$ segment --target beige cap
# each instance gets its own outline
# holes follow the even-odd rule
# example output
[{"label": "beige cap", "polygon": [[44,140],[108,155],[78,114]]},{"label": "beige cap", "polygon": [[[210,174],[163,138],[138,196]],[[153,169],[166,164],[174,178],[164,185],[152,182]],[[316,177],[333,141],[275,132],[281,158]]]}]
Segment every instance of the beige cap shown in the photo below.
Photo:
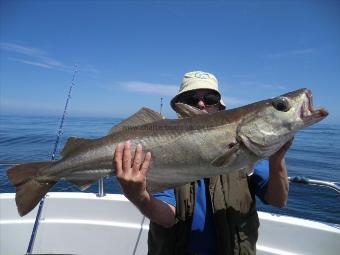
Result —
[{"label": "beige cap", "polygon": [[[195,71],[191,72],[185,73],[179,90],[177,94],[171,101],[171,107],[175,110],[174,106],[176,102],[177,103],[180,95],[181,95],[185,92],[191,91],[199,89],[209,89],[215,91],[220,95],[221,95],[218,88],[218,81],[214,75],[210,73],[199,71]],[[225,110],[225,105],[221,97],[220,104],[221,108]]]}]

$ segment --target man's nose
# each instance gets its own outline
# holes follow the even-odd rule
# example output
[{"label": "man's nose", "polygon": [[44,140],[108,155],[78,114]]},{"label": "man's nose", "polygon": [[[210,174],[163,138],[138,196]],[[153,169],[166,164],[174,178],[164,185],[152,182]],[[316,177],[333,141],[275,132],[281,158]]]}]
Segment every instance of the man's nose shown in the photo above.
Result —
[{"label": "man's nose", "polygon": [[204,104],[203,100],[201,100],[197,103],[197,107],[201,110],[206,108],[205,103]]}]

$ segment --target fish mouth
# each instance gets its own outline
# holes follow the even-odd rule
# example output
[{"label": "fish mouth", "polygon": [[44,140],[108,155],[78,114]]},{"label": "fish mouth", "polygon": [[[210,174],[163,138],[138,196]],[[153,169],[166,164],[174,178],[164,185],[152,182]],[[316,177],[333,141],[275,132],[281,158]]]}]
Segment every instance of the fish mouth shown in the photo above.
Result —
[{"label": "fish mouth", "polygon": [[313,104],[313,96],[311,91],[307,89],[306,88],[305,93],[306,96],[300,110],[300,117],[305,123],[310,124],[314,123],[324,118],[329,115],[328,111],[323,108],[320,108],[314,109]]}]

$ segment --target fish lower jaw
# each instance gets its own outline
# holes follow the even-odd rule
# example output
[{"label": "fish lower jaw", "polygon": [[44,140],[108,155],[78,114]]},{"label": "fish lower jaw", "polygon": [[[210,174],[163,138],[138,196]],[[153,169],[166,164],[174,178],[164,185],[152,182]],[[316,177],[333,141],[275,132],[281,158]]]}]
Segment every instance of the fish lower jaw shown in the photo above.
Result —
[{"label": "fish lower jaw", "polygon": [[322,120],[327,116],[328,116],[328,112],[325,110],[323,109],[319,109],[321,110],[316,110],[311,114],[307,116],[304,116],[304,118],[302,120],[304,124],[305,127],[316,123]]},{"label": "fish lower jaw", "polygon": [[322,108],[316,109],[313,108],[313,99],[311,91],[307,90],[306,91],[306,96],[300,110],[300,118],[305,122],[309,123],[309,122],[313,123],[317,121],[327,116],[328,115],[328,111]]},{"label": "fish lower jaw", "polygon": [[327,116],[328,116],[328,111],[322,108],[317,109],[313,109],[313,108],[309,103],[305,101],[301,106],[300,115],[301,120],[306,124],[312,124],[321,120]]}]

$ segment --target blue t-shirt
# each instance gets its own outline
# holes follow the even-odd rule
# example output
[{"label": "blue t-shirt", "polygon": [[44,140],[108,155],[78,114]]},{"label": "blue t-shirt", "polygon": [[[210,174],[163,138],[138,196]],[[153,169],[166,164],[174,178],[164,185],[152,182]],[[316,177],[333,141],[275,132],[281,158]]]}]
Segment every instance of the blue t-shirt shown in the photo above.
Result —
[{"label": "blue t-shirt", "polygon": [[[208,255],[216,253],[216,233],[213,221],[213,216],[210,195],[208,191],[207,193],[209,183],[208,179],[202,179],[197,182],[195,204],[190,241],[190,251]],[[253,173],[250,178],[251,187],[250,188],[252,193],[257,195],[261,201],[265,203],[264,196],[267,187],[269,176],[269,162],[266,160],[262,160],[256,165]],[[174,189],[169,189],[162,192],[154,193],[153,196],[158,199],[163,201],[176,207],[176,201],[174,191]]]}]

